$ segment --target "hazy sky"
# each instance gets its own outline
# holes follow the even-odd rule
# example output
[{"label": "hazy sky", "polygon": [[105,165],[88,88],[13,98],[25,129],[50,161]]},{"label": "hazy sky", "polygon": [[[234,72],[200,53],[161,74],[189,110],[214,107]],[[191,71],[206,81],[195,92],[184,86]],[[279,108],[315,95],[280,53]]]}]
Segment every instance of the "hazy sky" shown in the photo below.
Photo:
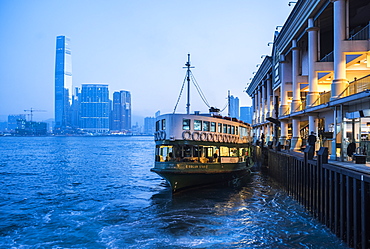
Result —
[{"label": "hazy sky", "polygon": [[[266,0],[262,1],[242,0],[221,1],[217,0],[192,0],[188,1],[168,0],[103,0],[62,0],[0,0],[0,46],[2,50],[0,64],[0,115],[23,114],[25,109],[35,108],[48,112],[34,112],[34,120],[41,120],[54,117],[54,77],[56,36],[65,35],[71,38],[73,86],[77,87],[84,83],[109,83],[110,96],[114,91],[122,89],[131,91],[133,115],[152,116],[159,110],[163,113],[172,112],[177,100],[186,72],[183,67],[187,59],[187,53],[191,54],[192,71],[210,105],[222,108],[226,105],[227,90],[240,99],[240,106],[251,106],[251,101],[243,91],[261,60],[261,55],[270,54],[272,47],[266,45],[272,40],[276,26],[283,25],[292,9],[286,0]],[[191,110],[207,111],[207,107],[192,87]],[[185,112],[186,99],[184,94],[176,111]]]}]

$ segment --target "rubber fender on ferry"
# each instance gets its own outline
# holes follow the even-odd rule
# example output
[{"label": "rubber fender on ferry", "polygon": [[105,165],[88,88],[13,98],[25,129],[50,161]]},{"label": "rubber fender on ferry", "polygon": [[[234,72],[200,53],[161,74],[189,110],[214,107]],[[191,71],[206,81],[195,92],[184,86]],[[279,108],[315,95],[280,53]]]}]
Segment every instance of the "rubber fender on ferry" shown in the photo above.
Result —
[{"label": "rubber fender on ferry", "polygon": [[207,141],[208,134],[206,132],[202,132],[200,135],[200,140],[203,141]]},{"label": "rubber fender on ferry", "polygon": [[199,132],[193,132],[192,135],[192,139],[195,141],[199,141],[200,140],[200,136]]},{"label": "rubber fender on ferry", "polygon": [[185,130],[184,132],[183,130],[182,136],[183,140],[190,140],[192,136],[191,137],[191,132],[189,130]]}]

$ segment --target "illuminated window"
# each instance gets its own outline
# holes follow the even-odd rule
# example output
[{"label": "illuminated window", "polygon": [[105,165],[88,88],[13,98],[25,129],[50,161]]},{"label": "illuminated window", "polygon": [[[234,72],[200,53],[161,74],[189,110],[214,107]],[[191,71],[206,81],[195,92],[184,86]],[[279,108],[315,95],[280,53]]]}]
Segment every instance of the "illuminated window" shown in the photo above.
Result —
[{"label": "illuminated window", "polygon": [[190,130],[190,119],[183,119],[183,130]]},{"label": "illuminated window", "polygon": [[200,120],[194,120],[194,130],[197,131],[201,131],[202,129],[202,121]]},{"label": "illuminated window", "polygon": [[210,122],[208,121],[204,121],[203,124],[203,131],[210,131]]},{"label": "illuminated window", "polygon": [[215,122],[211,122],[210,131],[212,132],[216,132],[216,123]]}]

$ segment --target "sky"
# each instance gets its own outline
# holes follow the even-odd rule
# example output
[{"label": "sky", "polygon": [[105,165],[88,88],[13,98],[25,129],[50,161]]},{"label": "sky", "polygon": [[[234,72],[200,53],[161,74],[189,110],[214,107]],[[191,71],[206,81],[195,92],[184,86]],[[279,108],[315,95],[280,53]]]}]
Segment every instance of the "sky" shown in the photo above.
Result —
[{"label": "sky", "polygon": [[[221,109],[226,105],[228,91],[234,96],[239,98],[240,106],[251,106],[251,100],[243,90],[262,61],[261,55],[270,55],[272,47],[267,45],[272,40],[277,26],[283,25],[292,9],[286,0],[266,0],[262,1],[242,0],[223,1],[219,0],[101,0],[0,0],[0,45],[2,52],[0,59],[0,117],[4,119],[11,114],[24,114],[31,108],[45,112],[34,112],[33,119],[39,121],[54,117],[54,76],[56,36],[65,35],[71,39],[73,87],[79,87],[84,83],[104,83],[109,85],[110,95],[119,90],[129,90],[132,96],[132,112],[135,120],[153,115],[159,110],[161,114],[173,112],[186,74],[185,64],[187,60],[187,54],[191,53],[192,72],[210,105]],[[194,87],[191,85],[191,111],[208,112],[208,108],[202,101]],[[177,112],[186,113],[186,95],[184,91],[177,108]],[[227,109],[222,114],[227,115]]]}]

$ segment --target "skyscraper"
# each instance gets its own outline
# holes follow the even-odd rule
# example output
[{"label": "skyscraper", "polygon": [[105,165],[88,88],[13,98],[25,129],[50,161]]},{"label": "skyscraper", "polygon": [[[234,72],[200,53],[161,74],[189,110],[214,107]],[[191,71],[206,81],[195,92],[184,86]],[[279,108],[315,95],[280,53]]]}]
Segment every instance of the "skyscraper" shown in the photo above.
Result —
[{"label": "skyscraper", "polygon": [[72,70],[71,51],[69,45],[70,39],[65,36],[58,36],[56,42],[56,49],[55,72],[55,130],[62,130],[70,126],[70,108],[72,101]]},{"label": "skyscraper", "polygon": [[247,123],[252,124],[252,107],[240,107],[240,120],[241,120]]},{"label": "skyscraper", "polygon": [[230,117],[236,118],[239,118],[239,99],[238,97],[234,97],[232,94],[229,98],[229,103],[230,101],[229,105],[230,111],[229,109]]},{"label": "skyscraper", "polygon": [[108,86],[107,84],[82,84],[82,86],[79,103],[80,107],[80,128],[95,133],[105,133],[109,131],[109,124],[110,104]]},{"label": "skyscraper", "polygon": [[155,131],[155,118],[153,117],[146,117],[144,120],[144,134],[151,135],[153,135]]},{"label": "skyscraper", "polygon": [[113,102],[112,119],[112,123],[111,130],[114,131],[124,131],[122,132],[129,131],[131,128],[131,95],[129,91],[121,90],[122,91],[117,91],[113,93]]}]

